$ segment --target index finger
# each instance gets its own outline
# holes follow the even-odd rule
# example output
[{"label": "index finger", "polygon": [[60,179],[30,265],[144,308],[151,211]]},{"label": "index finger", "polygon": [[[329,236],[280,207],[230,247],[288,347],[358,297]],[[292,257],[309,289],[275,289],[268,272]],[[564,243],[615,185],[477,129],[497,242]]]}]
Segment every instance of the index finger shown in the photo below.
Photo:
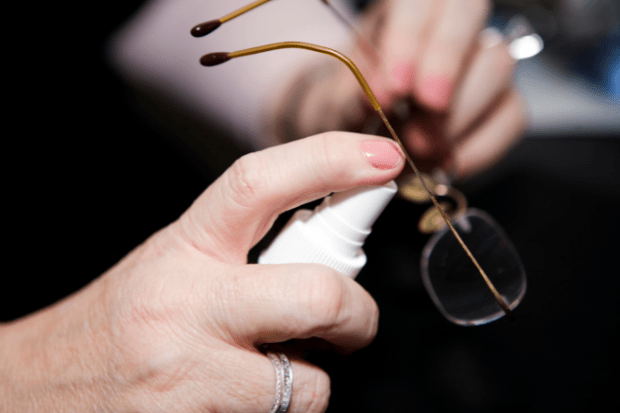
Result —
[{"label": "index finger", "polygon": [[395,178],[403,168],[404,161],[402,153],[394,141],[384,138],[344,132],[330,132],[246,155],[237,161],[201,195],[181,218],[178,223],[186,240],[201,251],[227,262],[245,262],[250,248],[264,236],[279,214],[287,210],[335,192],[366,185],[381,185]]}]

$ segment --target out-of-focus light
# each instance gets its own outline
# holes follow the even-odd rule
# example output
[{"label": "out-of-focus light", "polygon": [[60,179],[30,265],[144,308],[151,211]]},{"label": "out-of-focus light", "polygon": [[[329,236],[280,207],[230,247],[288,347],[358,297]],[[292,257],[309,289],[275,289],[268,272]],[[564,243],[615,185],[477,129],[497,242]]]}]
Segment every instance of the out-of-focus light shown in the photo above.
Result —
[{"label": "out-of-focus light", "polygon": [[544,43],[541,37],[538,34],[534,33],[525,36],[519,37],[511,41],[509,45],[509,52],[512,57],[516,60],[520,60],[530,58],[536,55],[542,51],[544,47]]}]

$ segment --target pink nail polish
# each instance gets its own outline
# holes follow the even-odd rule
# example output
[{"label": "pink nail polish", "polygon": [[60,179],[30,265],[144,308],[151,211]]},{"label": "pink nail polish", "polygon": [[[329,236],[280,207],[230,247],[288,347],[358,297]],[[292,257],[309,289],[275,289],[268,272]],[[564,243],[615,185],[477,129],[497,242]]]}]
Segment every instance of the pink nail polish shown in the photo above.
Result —
[{"label": "pink nail polish", "polygon": [[423,135],[419,130],[415,130],[407,135],[411,147],[416,155],[420,157],[424,157],[429,156],[432,151],[431,143],[428,136]]},{"label": "pink nail polish", "polygon": [[452,91],[452,83],[448,77],[441,75],[431,76],[424,80],[420,92],[420,99],[422,103],[428,105],[433,109],[440,110],[446,109],[448,107]]},{"label": "pink nail polish", "polygon": [[399,165],[402,155],[400,151],[393,142],[382,141],[363,141],[360,145],[361,150],[366,156],[371,164],[376,168],[384,170],[392,169]]},{"label": "pink nail polish", "polygon": [[391,80],[393,85],[399,93],[407,93],[413,84],[414,68],[411,64],[407,63],[399,63],[394,66],[390,74]]}]

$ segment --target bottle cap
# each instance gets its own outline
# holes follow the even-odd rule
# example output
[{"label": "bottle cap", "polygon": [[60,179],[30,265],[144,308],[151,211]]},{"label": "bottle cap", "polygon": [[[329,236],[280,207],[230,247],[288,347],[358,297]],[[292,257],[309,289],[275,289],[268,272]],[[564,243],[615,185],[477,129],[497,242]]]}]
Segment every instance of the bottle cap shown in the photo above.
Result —
[{"label": "bottle cap", "polygon": [[369,234],[373,224],[396,193],[398,186],[392,181],[385,185],[361,187],[335,194],[327,198],[312,212],[308,210],[298,210],[281,232],[267,249],[259,257],[259,264],[300,263],[317,263],[329,266],[350,277],[355,277],[366,263],[366,257],[361,247]]}]

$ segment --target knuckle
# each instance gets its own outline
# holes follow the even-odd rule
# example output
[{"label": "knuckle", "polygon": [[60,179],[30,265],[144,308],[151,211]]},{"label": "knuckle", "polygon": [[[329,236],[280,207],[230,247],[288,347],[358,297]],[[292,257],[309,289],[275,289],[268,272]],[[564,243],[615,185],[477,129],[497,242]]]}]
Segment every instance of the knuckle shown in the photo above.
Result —
[{"label": "knuckle", "polygon": [[258,155],[253,152],[242,157],[235,161],[228,171],[227,176],[228,180],[227,182],[229,187],[232,192],[232,196],[235,201],[240,204],[246,206],[256,200],[257,195],[265,184],[265,175],[262,171],[262,167],[260,159]]},{"label": "knuckle", "polygon": [[342,282],[335,273],[325,271],[321,271],[308,277],[306,282],[301,291],[303,295],[301,301],[306,308],[307,312],[313,320],[317,329],[325,329],[333,326],[337,324],[340,318],[344,305],[346,293]]},{"label": "knuckle", "polygon": [[324,371],[318,368],[315,368],[311,377],[304,389],[306,393],[305,402],[305,406],[300,406],[299,412],[300,411],[311,413],[321,413],[326,411],[329,402],[331,391],[331,383],[329,375]]},{"label": "knuckle", "polygon": [[227,331],[232,327],[231,320],[238,320],[243,318],[244,303],[248,300],[248,290],[245,279],[239,274],[233,271],[221,276],[212,277],[209,282],[208,289],[203,294],[209,298],[210,305],[214,310],[210,321],[214,327],[218,327],[220,331]]},{"label": "knuckle", "polygon": [[335,133],[327,132],[316,136],[313,142],[312,150],[313,159],[315,163],[314,167],[317,172],[317,177],[323,184],[328,185],[333,181],[342,178],[346,175],[346,169],[343,162],[343,154],[349,152],[350,148],[348,144],[348,140],[340,133]]}]

